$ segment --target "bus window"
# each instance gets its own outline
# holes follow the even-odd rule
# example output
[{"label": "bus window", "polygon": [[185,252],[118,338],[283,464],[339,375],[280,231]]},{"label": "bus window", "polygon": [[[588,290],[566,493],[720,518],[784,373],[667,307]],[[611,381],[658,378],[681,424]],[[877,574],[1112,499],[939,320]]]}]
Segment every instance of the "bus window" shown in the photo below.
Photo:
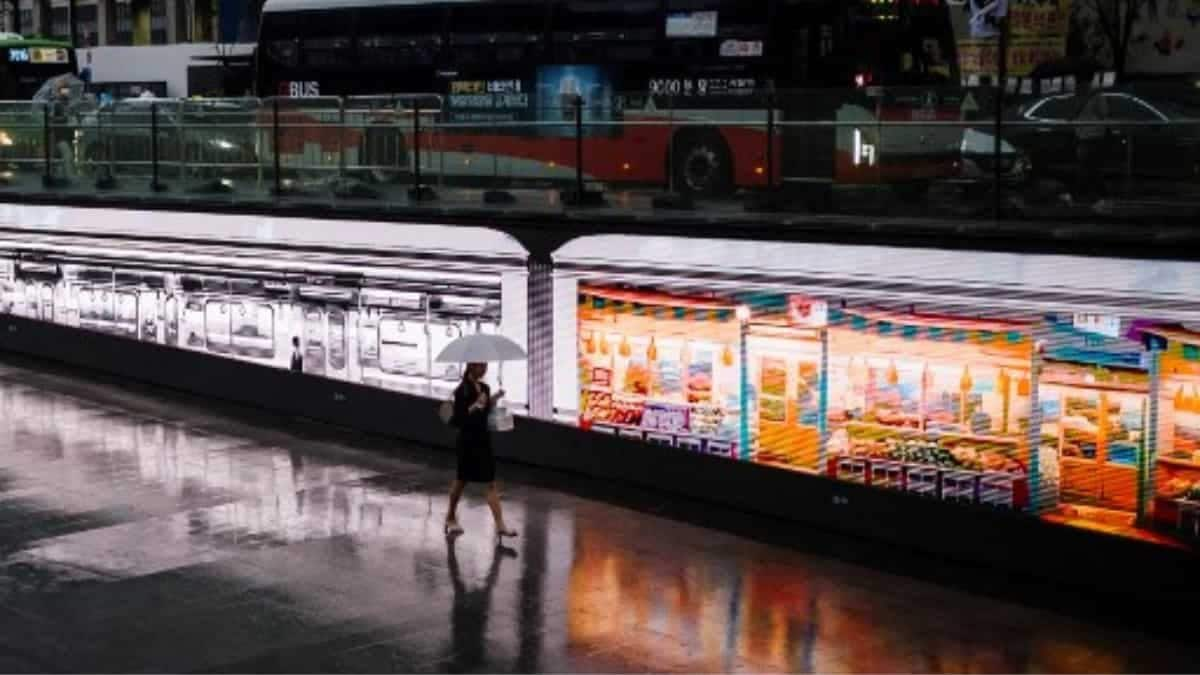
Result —
[{"label": "bus window", "polygon": [[306,65],[315,67],[334,68],[348,68],[354,66],[353,57],[352,42],[350,36],[338,36],[334,37],[324,37],[308,38],[302,41],[301,48],[304,54]]},{"label": "bus window", "polygon": [[[449,40],[450,50],[450,62],[456,66],[480,64],[500,64],[518,62],[535,57],[543,47],[546,22],[545,4],[541,2],[469,4],[451,7]],[[504,17],[504,24],[498,24],[496,20],[497,15]]]},{"label": "bus window", "polygon": [[373,67],[404,68],[430,67],[437,63],[443,40],[445,9],[439,6],[414,6],[410,7],[382,6],[361,8],[358,17],[358,52],[360,65]]},{"label": "bus window", "polygon": [[556,5],[552,21],[552,34],[554,42],[554,60],[563,63],[635,64],[655,58],[655,46],[659,32],[659,3],[653,0],[634,0],[618,3],[589,0],[567,0]]},{"label": "bus window", "polygon": [[303,64],[312,67],[334,69],[346,69],[354,66],[353,33],[353,14],[342,12],[307,12],[301,15],[305,20],[299,45]]},{"label": "bus window", "polygon": [[312,67],[340,69],[354,67],[353,32],[353,14],[339,11],[303,11],[295,12],[272,13],[263,25],[263,41],[268,59],[279,67],[294,68],[303,64]]}]

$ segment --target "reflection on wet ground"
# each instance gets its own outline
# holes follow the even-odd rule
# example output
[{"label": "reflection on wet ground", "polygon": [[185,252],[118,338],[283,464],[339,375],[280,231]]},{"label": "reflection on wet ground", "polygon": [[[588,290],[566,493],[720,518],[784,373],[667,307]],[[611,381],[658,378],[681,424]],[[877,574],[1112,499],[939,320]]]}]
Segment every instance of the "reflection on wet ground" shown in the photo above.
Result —
[{"label": "reflection on wet ground", "polygon": [[529,484],[509,484],[506,506],[522,535],[508,548],[494,547],[488,515],[478,495],[461,512],[467,534],[450,544],[442,534],[443,490],[452,473],[445,455],[403,448],[387,459],[369,458],[354,448],[240,422],[203,409],[0,363],[0,656],[0,671],[94,672],[669,671],[868,671],[875,672],[1186,671],[1200,663],[1200,651],[740,538]]}]

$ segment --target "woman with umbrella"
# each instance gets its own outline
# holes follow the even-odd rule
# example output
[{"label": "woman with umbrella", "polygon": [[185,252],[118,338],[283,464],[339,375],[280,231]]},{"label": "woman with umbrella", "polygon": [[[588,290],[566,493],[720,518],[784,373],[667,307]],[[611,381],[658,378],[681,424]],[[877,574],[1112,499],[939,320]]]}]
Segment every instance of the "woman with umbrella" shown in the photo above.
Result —
[{"label": "woman with umbrella", "polygon": [[453,409],[450,424],[458,429],[457,450],[457,473],[450,490],[445,532],[449,535],[462,534],[462,529],[457,520],[457,506],[467,482],[487,483],[487,500],[493,516],[498,538],[517,536],[516,532],[505,523],[495,478],[495,463],[492,450],[489,418],[506,392],[501,388],[494,396],[483,378],[486,374],[488,362],[524,359],[524,351],[512,341],[497,335],[474,334],[455,340],[442,351],[437,360],[441,362],[467,362],[463,378],[453,395]]}]

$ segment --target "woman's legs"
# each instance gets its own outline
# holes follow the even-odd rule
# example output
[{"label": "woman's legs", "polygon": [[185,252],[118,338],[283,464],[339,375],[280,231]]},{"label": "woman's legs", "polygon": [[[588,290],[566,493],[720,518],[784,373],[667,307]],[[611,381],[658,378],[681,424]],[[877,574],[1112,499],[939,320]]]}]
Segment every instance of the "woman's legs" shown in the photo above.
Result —
[{"label": "woman's legs", "polygon": [[449,504],[446,518],[447,532],[452,527],[457,529],[457,507],[466,485],[463,481],[456,479],[452,483],[449,495]]},{"label": "woman's legs", "polygon": [[508,527],[504,520],[497,483],[494,481],[488,484],[487,497],[487,501],[492,513],[494,520],[497,534],[501,536],[515,536],[516,532]]}]

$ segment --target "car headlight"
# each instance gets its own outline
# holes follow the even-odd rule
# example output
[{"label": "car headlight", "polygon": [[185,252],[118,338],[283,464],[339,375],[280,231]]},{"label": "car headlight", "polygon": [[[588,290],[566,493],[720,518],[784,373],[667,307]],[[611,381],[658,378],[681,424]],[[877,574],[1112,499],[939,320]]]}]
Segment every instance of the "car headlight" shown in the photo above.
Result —
[{"label": "car headlight", "polygon": [[9,133],[5,131],[0,131],[0,146],[6,147],[14,145],[13,139]]}]

